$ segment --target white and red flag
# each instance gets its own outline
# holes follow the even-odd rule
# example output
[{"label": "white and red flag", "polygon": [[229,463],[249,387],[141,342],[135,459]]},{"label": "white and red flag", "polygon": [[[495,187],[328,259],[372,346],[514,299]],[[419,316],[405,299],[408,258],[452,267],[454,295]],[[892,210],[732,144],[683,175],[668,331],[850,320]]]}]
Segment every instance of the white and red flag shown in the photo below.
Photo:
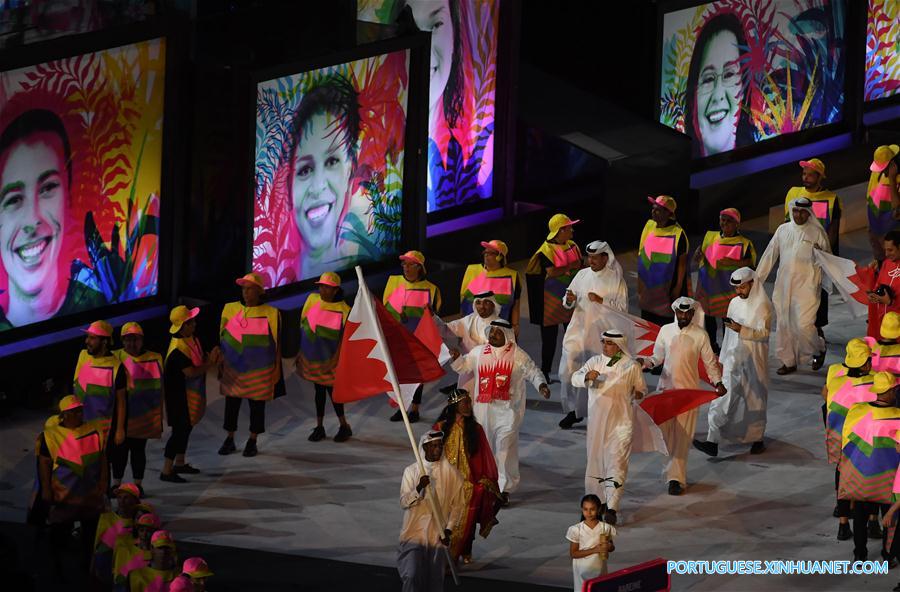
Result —
[{"label": "white and red flag", "polygon": [[851,260],[839,257],[818,249],[814,249],[813,253],[816,262],[830,279],[841,295],[847,303],[852,316],[859,318],[867,315],[869,302],[867,292],[874,289],[875,281],[875,270],[870,267],[861,267]]},{"label": "white and red flag", "polygon": [[393,395],[396,385],[424,383],[438,379],[445,374],[432,348],[440,352],[440,343],[435,349],[429,330],[433,331],[438,340],[437,330],[429,313],[422,319],[416,332],[429,341],[431,348],[400,324],[369,291],[360,272],[359,291],[346,323],[341,345],[334,386],[333,399],[339,403],[351,402],[387,392]]}]

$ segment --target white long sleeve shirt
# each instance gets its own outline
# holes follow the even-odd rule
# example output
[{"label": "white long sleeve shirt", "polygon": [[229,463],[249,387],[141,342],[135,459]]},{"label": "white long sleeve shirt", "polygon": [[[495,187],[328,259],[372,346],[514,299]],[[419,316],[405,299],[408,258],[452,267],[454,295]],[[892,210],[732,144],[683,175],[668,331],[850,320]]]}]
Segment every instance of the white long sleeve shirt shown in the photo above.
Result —
[{"label": "white long sleeve shirt", "polygon": [[713,384],[721,382],[721,372],[715,355],[711,347],[708,335],[704,329],[693,323],[681,330],[675,322],[665,325],[661,328],[656,340],[651,360],[654,366],[664,364],[658,387],[660,390],[681,389],[695,389],[701,386],[698,363],[701,359]]},{"label": "white long sleeve shirt", "polygon": [[[464,494],[464,476],[442,456],[440,461],[433,463],[426,463],[426,471],[429,475],[430,483],[420,494],[416,489],[421,475],[418,464],[414,463],[405,468],[400,491],[400,505],[405,511],[403,525],[400,536],[400,540],[431,547],[435,547],[441,544],[440,540],[444,529],[452,529],[466,509]],[[429,489],[434,489],[441,512],[446,523],[440,526],[435,523],[426,497]]]}]

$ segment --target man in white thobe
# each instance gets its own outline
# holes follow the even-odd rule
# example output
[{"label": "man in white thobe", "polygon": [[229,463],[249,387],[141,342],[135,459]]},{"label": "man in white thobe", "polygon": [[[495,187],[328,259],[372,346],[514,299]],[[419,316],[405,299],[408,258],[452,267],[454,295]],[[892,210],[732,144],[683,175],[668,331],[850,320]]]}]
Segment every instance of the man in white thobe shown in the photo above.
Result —
[{"label": "man in white thobe", "polygon": [[486,333],[488,342],[485,346],[474,349],[462,357],[457,349],[450,352],[454,360],[451,366],[457,373],[473,372],[475,376],[474,416],[483,428],[497,463],[499,476],[498,482],[503,505],[508,505],[509,495],[519,485],[518,435],[525,411],[525,381],[531,382],[546,400],[551,395],[543,374],[526,352],[516,346],[512,324],[503,319],[495,319],[488,327]]},{"label": "man in white thobe", "polygon": [[622,270],[608,244],[602,241],[593,241],[585,247],[589,267],[579,270],[570,284],[563,300],[563,306],[574,311],[564,337],[559,369],[562,410],[566,415],[559,423],[560,428],[569,429],[584,418],[587,410],[587,391],[583,388],[575,388],[571,379],[573,372],[582,366],[588,358],[600,353],[602,349],[601,333],[614,327],[607,312],[607,307],[623,312],[627,310],[628,296]]},{"label": "man in white thobe", "polygon": [[725,321],[726,332],[720,355],[724,384],[728,393],[710,403],[708,414],[708,430],[707,441],[694,440],[694,447],[711,456],[718,456],[718,443],[725,441],[751,445],[750,454],[760,454],[765,448],[763,440],[766,423],[768,380],[768,345],[772,316],[772,305],[762,283],[757,280],[756,273],[747,266],[732,272],[730,282],[738,295],[730,301]]},{"label": "man in white thobe", "polygon": [[627,475],[634,430],[634,412],[632,401],[643,397],[647,390],[640,365],[635,362],[626,350],[626,337],[617,331],[607,331],[602,334],[603,344],[603,353],[592,357],[571,376],[573,385],[588,389],[587,462],[585,473],[585,492],[596,494],[606,507],[603,518],[609,524],[616,525],[619,502]]},{"label": "man in white thobe", "polygon": [[[496,300],[493,292],[488,291],[474,296],[474,311],[467,316],[445,323],[447,338],[458,341],[450,347],[458,347],[462,354],[466,354],[474,349],[487,343],[486,329],[492,321],[498,319],[500,307]],[[460,374],[456,388],[460,388],[472,392],[474,377],[472,373]]]},{"label": "man in white thobe", "polygon": [[[715,384],[717,393],[722,397],[727,391],[721,381],[721,373],[704,326],[704,313],[698,302],[689,297],[680,297],[671,305],[676,317],[675,322],[664,325],[659,331],[651,358],[643,361],[645,367],[651,368],[662,364],[662,372],[657,388],[661,391],[680,389],[698,389],[701,385],[699,366],[701,359],[711,381]],[[698,412],[698,407],[678,415],[659,426],[669,452],[669,460],[664,470],[668,483],[669,495],[682,495],[687,482],[686,475],[687,456],[693,440]]]},{"label": "man in white thobe", "polygon": [[776,338],[776,356],[783,365],[775,372],[782,376],[796,371],[798,363],[811,362],[813,370],[818,370],[825,362],[825,341],[818,333],[815,323],[821,296],[822,270],[814,261],[813,250],[817,248],[830,253],[828,237],[812,210],[812,202],[806,198],[797,198],[790,203],[792,219],[779,226],[761,258],[757,270],[757,279],[762,285],[780,258],[781,263],[776,277],[772,300],[777,321]]},{"label": "man in white thobe", "polygon": [[[397,564],[403,592],[439,592],[443,590],[443,585],[447,554],[445,549],[450,543],[452,525],[456,524],[467,509],[464,490],[465,478],[443,455],[443,432],[428,432],[420,438],[420,452],[423,456],[424,475],[417,462],[405,467],[400,492],[400,505],[405,511],[398,552]],[[443,524],[437,523],[428,500],[429,489],[434,496]]]}]

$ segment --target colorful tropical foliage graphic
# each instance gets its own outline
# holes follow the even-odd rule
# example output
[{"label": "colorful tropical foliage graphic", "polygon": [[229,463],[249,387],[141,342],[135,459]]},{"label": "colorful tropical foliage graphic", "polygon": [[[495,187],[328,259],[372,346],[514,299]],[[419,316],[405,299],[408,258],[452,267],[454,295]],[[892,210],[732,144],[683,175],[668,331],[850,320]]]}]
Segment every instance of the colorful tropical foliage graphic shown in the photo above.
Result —
[{"label": "colorful tropical foliage graphic", "polygon": [[890,97],[897,93],[900,86],[900,3],[896,0],[869,0],[866,45],[866,69],[864,97],[866,101],[875,100]]},{"label": "colorful tropical foliage graphic", "polygon": [[290,192],[292,177],[290,155],[296,140],[293,136],[294,118],[304,96],[324,80],[338,76],[349,82],[358,96],[359,116],[358,159],[350,180],[349,207],[340,224],[337,243],[329,261],[331,270],[338,271],[365,261],[377,261],[397,253],[401,234],[403,163],[407,105],[408,75],[408,51],[401,51],[262,82],[257,87],[255,174],[255,199],[252,264],[254,270],[262,275],[269,287],[285,285],[318,275],[302,270],[302,240],[294,216]]},{"label": "colorful tropical foliage graphic", "polygon": [[[49,316],[69,314],[101,306],[152,296],[157,293],[158,247],[165,64],[165,40],[157,39],[49,62],[0,74],[0,133],[21,116],[33,110],[52,111],[62,124],[70,147],[71,181],[64,213],[62,247],[58,262],[60,279],[54,289],[60,304]],[[0,263],[0,305],[6,315],[10,302],[10,274]],[[5,213],[0,210],[0,228],[5,222]],[[0,330],[10,328],[4,317]]]},{"label": "colorful tropical foliage graphic", "polygon": [[[432,97],[429,131],[427,211],[432,212],[489,198],[493,192],[494,131],[499,0],[405,0],[405,4],[428,2],[428,8],[448,7],[453,18],[441,25],[451,27],[458,36],[459,52],[449,47],[436,48],[432,55],[432,66],[452,51],[455,76],[452,72],[443,94],[457,96],[459,112],[455,122],[451,125],[444,110],[444,97]],[[404,5],[403,0],[359,0],[357,12],[359,19],[386,24],[394,22]]]},{"label": "colorful tropical foliage graphic", "polygon": [[733,15],[739,21],[745,43],[740,45],[740,78],[743,94],[740,117],[748,122],[749,132],[743,139],[738,137],[735,148],[797,131],[836,122],[841,119],[844,100],[843,85],[846,57],[844,32],[845,6],[843,2],[830,0],[717,0],[703,5],[666,14],[664,20],[661,63],[660,122],[685,133],[692,114],[688,113],[688,86],[692,58],[698,37],[706,24],[720,15]]}]

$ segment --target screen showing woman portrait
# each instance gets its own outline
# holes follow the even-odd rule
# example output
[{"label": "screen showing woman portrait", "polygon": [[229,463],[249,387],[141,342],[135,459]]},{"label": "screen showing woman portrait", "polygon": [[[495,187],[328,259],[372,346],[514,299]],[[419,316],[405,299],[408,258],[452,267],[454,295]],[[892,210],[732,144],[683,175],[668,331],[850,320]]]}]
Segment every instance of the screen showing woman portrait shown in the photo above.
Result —
[{"label": "screen showing woman portrait", "polygon": [[270,288],[320,276],[323,271],[340,271],[365,261],[378,261],[398,252],[401,228],[403,161],[408,89],[408,54],[405,50],[263,82],[257,85],[256,148],[256,179],[253,245],[253,269],[264,276]]},{"label": "screen showing woman portrait", "polygon": [[866,69],[864,97],[867,102],[890,97],[900,92],[900,53],[897,46],[900,41],[900,3],[895,0],[868,0],[868,12],[866,46]]},{"label": "screen showing woman portrait", "polygon": [[153,40],[0,73],[0,300],[0,331],[157,294],[157,251],[165,57],[164,40]]},{"label": "screen showing woman portrait", "polygon": [[844,2],[827,0],[718,0],[696,7],[664,14],[663,29],[660,108],[660,122],[686,134],[691,138],[694,158],[702,158],[726,152],[774,137],[840,121],[843,113],[843,82],[845,62],[844,20]]},{"label": "screen showing woman portrait", "polygon": [[492,196],[494,145],[494,103],[496,84],[496,67],[499,0],[359,0],[358,19],[391,24],[406,11],[419,29],[432,32],[431,53],[427,196],[427,212],[433,212],[464,204],[474,203]]}]

